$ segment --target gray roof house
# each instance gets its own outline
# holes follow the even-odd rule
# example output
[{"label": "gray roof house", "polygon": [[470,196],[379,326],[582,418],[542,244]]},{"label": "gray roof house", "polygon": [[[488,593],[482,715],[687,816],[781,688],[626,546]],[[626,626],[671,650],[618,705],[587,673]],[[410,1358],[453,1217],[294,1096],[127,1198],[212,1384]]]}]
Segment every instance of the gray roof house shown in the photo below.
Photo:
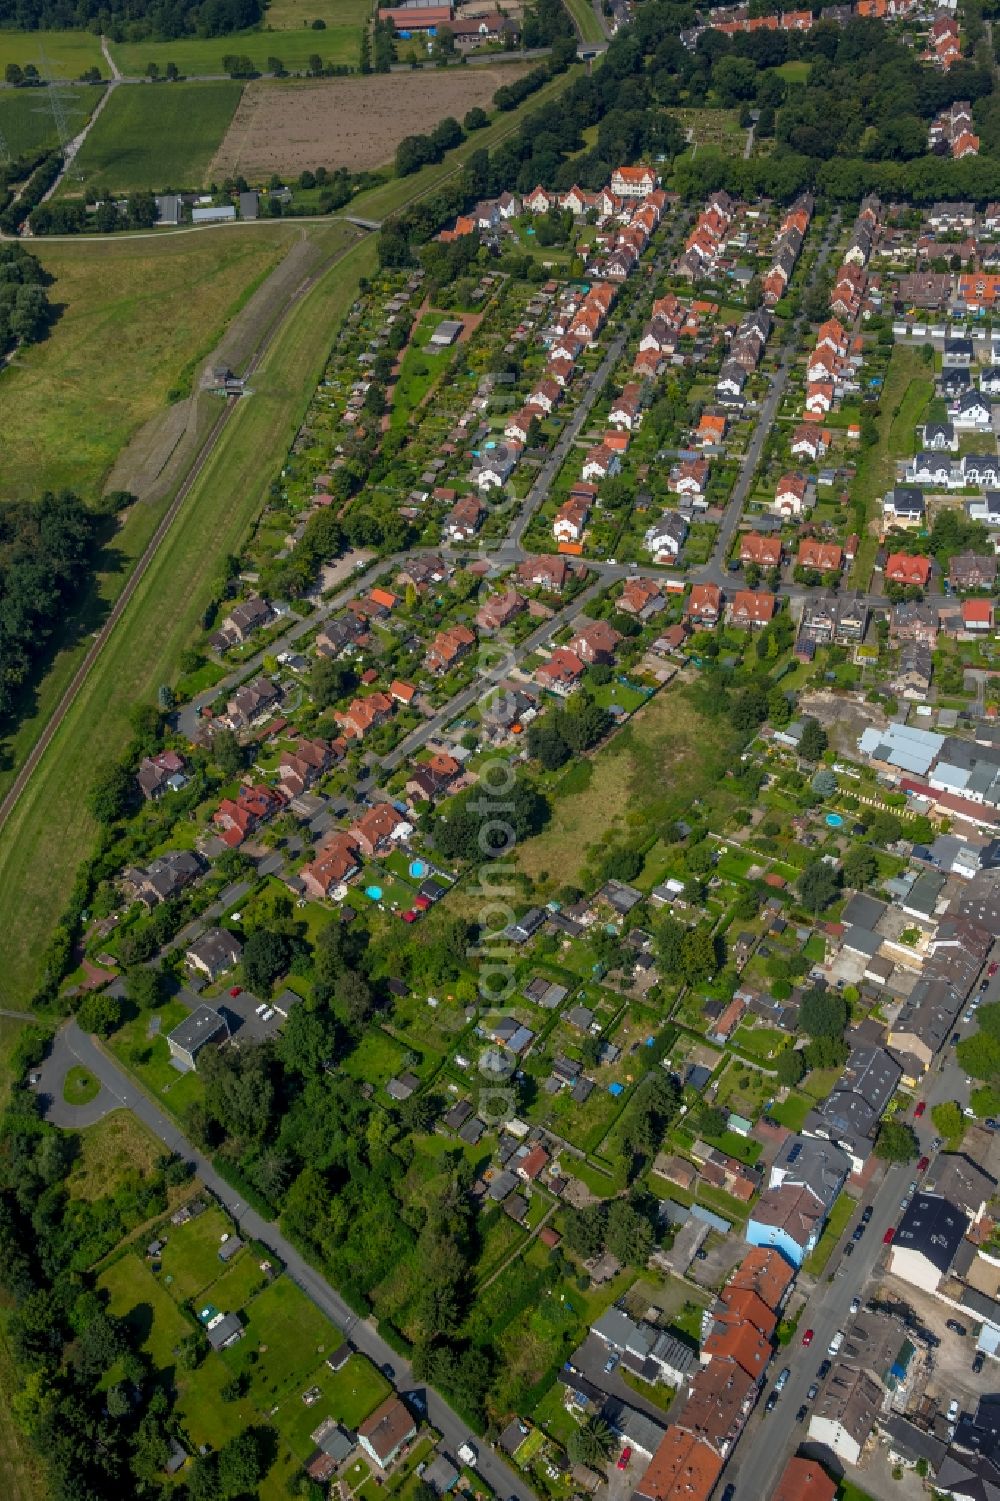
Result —
[{"label": "gray roof house", "polygon": [[200,971],[212,981],[229,970],[239,961],[242,953],[242,945],[233,933],[216,927],[205,932],[186,949],[186,959],[191,967]]},{"label": "gray roof house", "polygon": [[196,1069],[198,1055],[207,1046],[212,1044],[219,1045],[229,1038],[229,1027],[224,1017],[217,1011],[206,1005],[200,1005],[168,1035],[167,1042],[171,1056],[187,1070]]}]

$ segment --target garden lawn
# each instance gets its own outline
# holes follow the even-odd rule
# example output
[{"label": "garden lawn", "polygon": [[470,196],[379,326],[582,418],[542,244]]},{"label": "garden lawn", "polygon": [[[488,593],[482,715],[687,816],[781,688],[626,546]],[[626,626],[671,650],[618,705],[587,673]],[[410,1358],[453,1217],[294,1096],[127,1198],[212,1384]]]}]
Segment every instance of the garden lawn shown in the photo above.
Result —
[{"label": "garden lawn", "polygon": [[139,1343],[160,1371],[170,1369],[175,1365],[174,1349],[193,1329],[193,1325],[183,1316],[167,1293],[159,1284],[148,1267],[136,1253],[129,1252],[104,1270],[98,1279],[98,1288],[108,1291],[110,1312],[125,1319],[134,1330]]},{"label": "garden lawn", "polygon": [[[59,144],[59,134],[50,102],[54,94],[62,108],[70,135],[75,135],[82,130],[104,92],[100,86],[86,86],[70,87],[58,85],[45,89],[29,89],[7,90],[0,92],[0,129],[13,158],[47,149],[55,149]],[[11,33],[0,33],[0,54],[7,60],[11,59],[7,44],[11,37]]]},{"label": "garden lawn", "polygon": [[[206,170],[231,121],[242,93],[242,83],[227,80],[207,83],[176,83],[159,87],[117,87],[77,154],[74,172],[67,176],[63,196],[85,196],[90,202],[98,189],[119,192],[195,189],[205,186]],[[160,46],[175,50],[184,44],[142,44],[143,68]],[[233,38],[218,38],[219,49],[231,51]],[[192,41],[194,47],[210,44]]]},{"label": "garden lawn", "polygon": [[342,1068],[350,1077],[379,1086],[383,1085],[403,1067],[407,1050],[380,1027],[364,1033],[356,1048],[343,1060]]},{"label": "garden lawn", "polygon": [[378,1369],[363,1355],[354,1353],[341,1371],[333,1373],[324,1360],[305,1382],[305,1387],[318,1386],[323,1394],[315,1403],[307,1407],[302,1401],[300,1392],[293,1392],[283,1401],[273,1419],[291,1450],[302,1460],[308,1459],[315,1446],[309,1436],[325,1418],[332,1418],[353,1432],[391,1392],[390,1384]]},{"label": "garden lawn", "polygon": [[[110,1048],[120,1061],[163,1106],[181,1118],[188,1105],[202,1098],[203,1088],[196,1071],[184,1073],[173,1067],[166,1035],[191,1013],[180,1001],[172,1001],[161,1007],[154,1013],[144,1011],[126,1023],[111,1039]],[[160,1033],[152,1039],[147,1037],[148,1024],[154,1015],[160,1020]]]},{"label": "garden lawn", "polygon": [[[246,1322],[245,1337],[219,1354],[232,1373],[245,1372],[251,1377],[250,1398],[266,1412],[292,1390],[309,1385],[307,1378],[326,1357],[342,1343],[342,1333],[324,1317],[289,1277],[281,1276],[259,1294],[243,1311]],[[253,1361],[255,1351],[259,1358]]]},{"label": "garden lawn", "polygon": [[[178,1302],[193,1300],[220,1277],[226,1265],[218,1259],[223,1234],[234,1232],[232,1222],[214,1205],[184,1225],[169,1228],[161,1257],[161,1280]],[[225,1311],[231,1311],[230,1306],[219,1303],[213,1292],[211,1300]]]},{"label": "garden lawn", "polygon": [[792,1092],[785,1101],[775,1104],[769,1113],[781,1125],[794,1132],[798,1132],[801,1128],[808,1113],[814,1106],[814,1102],[796,1092]]},{"label": "garden lawn", "polygon": [[339,321],[356,294],[357,280],[374,266],[375,244],[366,240],[352,247],[294,308],[283,323],[255,375],[254,401],[240,404],[188,495],[116,628],[65,717],[6,824],[0,864],[0,926],[5,933],[5,975],[9,997],[29,998],[38,982],[45,947],[79,863],[91,845],[95,827],[86,808],[86,793],[101,764],[120,754],[130,738],[129,711],[136,702],[154,700],[159,684],[172,680],[180,653],[194,638],[222,558],[239,550],[316,386]]}]

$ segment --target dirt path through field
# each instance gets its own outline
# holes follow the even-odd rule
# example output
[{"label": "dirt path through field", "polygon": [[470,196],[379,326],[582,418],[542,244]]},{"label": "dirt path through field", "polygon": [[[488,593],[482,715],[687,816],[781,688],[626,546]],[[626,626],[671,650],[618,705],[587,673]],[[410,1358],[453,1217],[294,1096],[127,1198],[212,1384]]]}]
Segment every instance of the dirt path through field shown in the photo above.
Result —
[{"label": "dirt path through field", "polygon": [[327,256],[322,234],[319,243],[305,230],[225,330],[216,348],[207,356],[195,376],[193,394],[156,414],[139,430],[119,456],[107,480],[105,490],[125,489],[147,501],[160,499],[173,489],[218,414],[220,398],[204,390],[204,375],[214,367],[224,365],[241,372],[275,316],[275,310],[285,307],[296,286],[314,273]]},{"label": "dirt path through field", "polygon": [[521,77],[531,65],[506,64],[493,67],[438,70],[311,82],[258,80],[248,83],[229,128],[209,168],[208,179],[216,180],[241,172],[253,176],[275,172],[292,176],[305,169],[347,167],[357,171],[379,167],[392,159],[398,142],[406,135],[428,132],[446,116],[461,119],[472,106],[489,107],[496,89]]}]

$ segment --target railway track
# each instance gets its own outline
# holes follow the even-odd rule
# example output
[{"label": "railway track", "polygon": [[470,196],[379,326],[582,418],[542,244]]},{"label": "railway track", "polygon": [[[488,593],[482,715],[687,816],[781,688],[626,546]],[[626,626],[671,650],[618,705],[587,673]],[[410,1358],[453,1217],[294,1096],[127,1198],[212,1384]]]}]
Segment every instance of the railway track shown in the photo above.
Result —
[{"label": "railway track", "polygon": [[[11,816],[31,777],[76,699],[112,633],[122,617],[189,494],[212,455],[241,397],[234,395],[225,399],[223,408],[193,459],[170,504],[104,623],[96,635],[54,711],[28,755],[0,806],[0,831]],[[259,368],[278,331],[296,306],[337,263],[353,248],[353,244],[339,252],[320,269],[299,284],[264,332],[250,356],[243,373],[244,380],[249,379]]]}]

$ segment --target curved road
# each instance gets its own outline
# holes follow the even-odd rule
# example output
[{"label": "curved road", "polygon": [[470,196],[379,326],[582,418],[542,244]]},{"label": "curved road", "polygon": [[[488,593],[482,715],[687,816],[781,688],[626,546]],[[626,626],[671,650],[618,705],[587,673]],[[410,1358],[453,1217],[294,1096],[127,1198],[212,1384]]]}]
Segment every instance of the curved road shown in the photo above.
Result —
[{"label": "curved road", "polygon": [[[380,1337],[373,1321],[361,1319],[330,1284],[309,1265],[276,1225],[244,1203],[213,1167],[212,1163],[185,1138],[176,1125],[135,1085],[97,1043],[70,1020],[57,1035],[43,1069],[42,1089],[46,1103],[45,1116],[55,1125],[67,1124],[61,1117],[75,1109],[62,1103],[62,1081],[70,1067],[81,1064],[101,1082],[102,1092],[91,1105],[104,1104],[95,1119],[123,1106],[132,1110],[169,1151],[192,1163],[200,1179],[238,1223],[243,1235],[260,1241],[280,1259],[288,1273],[321,1312],[338,1326],[353,1345],[379,1366],[391,1365],[397,1390],[417,1408],[423,1408],[433,1426],[440,1431],[452,1455],[471,1436],[469,1427],[435,1390],[415,1380],[409,1363]],[[481,1440],[475,1439],[479,1459],[476,1468],[498,1498],[517,1497],[525,1488],[524,1477],[517,1474]]]}]

